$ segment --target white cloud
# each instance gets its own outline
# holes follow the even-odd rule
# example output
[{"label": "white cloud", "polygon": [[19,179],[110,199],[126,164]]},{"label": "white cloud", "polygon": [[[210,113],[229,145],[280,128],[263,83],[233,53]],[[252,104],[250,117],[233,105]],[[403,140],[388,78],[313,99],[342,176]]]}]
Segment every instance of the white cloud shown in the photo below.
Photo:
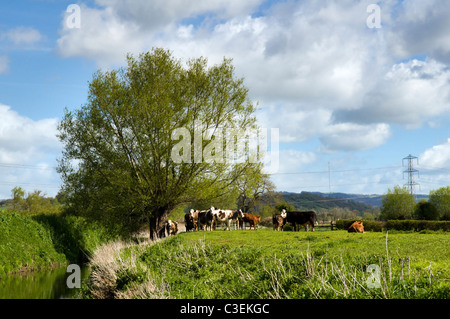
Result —
[{"label": "white cloud", "polygon": [[336,118],[345,121],[353,121],[359,123],[370,123],[385,122],[401,124],[409,128],[414,128],[419,127],[424,123],[440,115],[448,115],[450,108],[450,67],[434,60],[420,61],[416,60],[412,60],[405,63],[395,64],[391,69],[384,77],[379,79],[375,86],[365,95],[363,104],[361,108],[354,110],[336,112]]},{"label": "white cloud", "polygon": [[32,28],[26,27],[18,27],[3,33],[3,37],[7,38],[11,42],[16,45],[30,45],[34,44],[38,42],[42,39],[42,37],[41,33],[37,30]]},{"label": "white cloud", "polygon": [[[314,163],[317,159],[317,155],[313,152],[307,152],[290,149],[286,149],[284,150],[280,150],[279,166],[279,170],[271,176],[272,181],[278,186],[279,190],[292,191],[299,191],[299,187],[300,185],[298,175],[294,174],[305,170],[305,169],[309,164]],[[306,182],[311,183],[309,179],[305,180],[305,176],[301,176],[303,177],[302,183]]]},{"label": "white cloud", "polygon": [[355,151],[372,149],[384,144],[391,135],[391,130],[387,124],[362,125],[351,123],[341,123],[328,126],[320,138],[323,145],[323,151],[327,152],[346,151]]},{"label": "white cloud", "polygon": [[[65,57],[80,56],[94,59],[101,68],[124,64],[126,52],[137,53],[159,46],[172,50],[175,56],[184,60],[191,57],[206,56],[211,63],[219,63],[224,57],[232,57],[238,76],[244,76],[252,98],[259,101],[262,109],[258,115],[263,127],[279,127],[281,142],[303,142],[317,137],[324,145],[319,149],[327,152],[365,150],[385,144],[391,135],[390,124],[400,124],[407,128],[418,128],[424,123],[435,123],[438,116],[448,116],[450,107],[450,67],[445,63],[450,46],[448,39],[448,6],[434,2],[435,7],[416,0],[405,2],[392,0],[381,3],[382,29],[370,30],[366,24],[368,15],[366,8],[373,1],[309,1],[272,3],[269,11],[258,8],[262,1],[199,1],[194,3],[175,1],[113,0],[96,0],[97,7],[81,6],[81,29],[69,29],[64,24],[58,44],[59,53]],[[426,61],[413,60],[411,55],[429,55]]]},{"label": "white cloud", "polygon": [[392,31],[388,35],[389,43],[393,53],[402,58],[409,58],[410,56],[426,54],[432,58],[445,63],[450,63],[450,34],[448,31],[450,28],[450,7],[447,2],[436,0],[425,1],[417,0],[401,1],[397,11],[398,15],[393,26]]},{"label": "white cloud", "polygon": [[447,170],[450,166],[450,137],[446,143],[434,146],[422,153],[419,157],[419,162],[426,167],[428,167],[431,169],[436,169],[438,170],[443,168]]},{"label": "white cloud", "polygon": [[48,153],[60,150],[60,144],[56,136],[58,119],[46,119],[35,121],[20,115],[8,106],[0,104],[0,163],[26,164],[33,163],[45,159]]},{"label": "white cloud", "polygon": [[10,192],[13,187],[20,186],[30,192],[36,189],[45,189],[49,196],[55,196],[60,184],[60,179],[54,167],[56,166],[55,158],[59,156],[62,148],[56,136],[58,119],[46,119],[35,121],[22,116],[13,110],[8,106],[0,104],[0,172],[1,176],[0,187],[0,199],[10,198]]},{"label": "white cloud", "polygon": [[[58,52],[65,57],[82,56],[96,60],[99,66],[106,67],[113,65],[124,65],[126,53],[136,54],[146,50],[150,50],[161,37],[165,38],[181,20],[211,14],[218,18],[226,18],[247,12],[258,4],[261,0],[243,1],[236,0],[230,1],[208,1],[204,0],[192,2],[180,1],[167,1],[159,0],[155,1],[133,0],[97,0],[96,2],[101,8],[92,8],[82,4],[80,10],[81,28],[69,28],[65,22],[71,13],[65,13],[62,24],[61,36],[58,40]],[[181,24],[180,31],[186,31],[186,27]],[[178,32],[181,37],[186,32]]]}]

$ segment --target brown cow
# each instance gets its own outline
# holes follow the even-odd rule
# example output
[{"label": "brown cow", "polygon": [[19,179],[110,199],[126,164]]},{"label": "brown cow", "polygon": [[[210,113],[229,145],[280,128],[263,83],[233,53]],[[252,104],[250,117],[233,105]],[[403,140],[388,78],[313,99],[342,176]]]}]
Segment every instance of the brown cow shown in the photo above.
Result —
[{"label": "brown cow", "polygon": [[176,221],[168,220],[166,227],[166,228],[168,235],[168,236],[175,235],[177,234],[178,230],[178,223]]},{"label": "brown cow", "polygon": [[282,232],[283,230],[283,226],[285,225],[286,221],[282,216],[278,214],[279,215],[273,215],[273,220],[272,218],[273,224],[273,230],[277,229],[275,230],[279,231],[281,229]]},{"label": "brown cow", "polygon": [[351,232],[353,232],[364,233],[364,229],[363,222],[361,221],[355,221],[348,229],[349,234]]},{"label": "brown cow", "polygon": [[[260,222],[261,218],[262,217],[253,214],[247,213],[241,213],[241,215],[240,219],[242,222],[243,223],[249,223],[250,225],[250,230],[251,230],[252,225],[255,231],[256,229],[256,227],[259,222]],[[245,225],[244,228],[245,230]]]}]

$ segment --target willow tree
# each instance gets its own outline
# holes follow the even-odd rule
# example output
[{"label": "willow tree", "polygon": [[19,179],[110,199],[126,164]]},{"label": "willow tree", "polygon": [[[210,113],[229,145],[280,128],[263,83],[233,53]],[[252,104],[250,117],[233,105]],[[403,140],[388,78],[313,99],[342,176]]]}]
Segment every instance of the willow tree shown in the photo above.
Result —
[{"label": "willow tree", "polygon": [[[162,49],[154,49],[135,58],[129,54],[127,58],[127,68],[107,71],[97,71],[89,85],[88,102],[78,110],[65,112],[65,116],[59,125],[59,137],[64,146],[59,168],[64,184],[64,191],[70,208],[76,212],[102,220],[110,225],[131,231],[136,231],[143,222],[149,223],[150,239],[162,236],[169,213],[179,204],[215,198],[230,190],[235,180],[254,164],[247,161],[219,160],[227,144],[223,132],[232,129],[256,128],[255,106],[248,97],[248,89],[244,86],[242,78],[236,78],[231,61],[225,58],[220,64],[209,66],[205,58],[192,59],[184,63],[174,58],[170,52]],[[225,141],[216,145],[211,141]],[[205,153],[210,155],[207,159]]]}]

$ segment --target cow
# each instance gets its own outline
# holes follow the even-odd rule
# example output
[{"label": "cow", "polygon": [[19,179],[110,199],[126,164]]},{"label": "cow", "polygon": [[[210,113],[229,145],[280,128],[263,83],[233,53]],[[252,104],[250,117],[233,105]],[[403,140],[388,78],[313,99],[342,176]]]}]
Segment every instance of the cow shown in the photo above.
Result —
[{"label": "cow", "polygon": [[206,226],[206,230],[208,230],[208,226],[211,231],[214,224],[215,218],[211,210],[204,210],[198,212],[198,229],[200,230],[204,230]]},{"label": "cow", "polygon": [[[260,222],[261,218],[260,216],[249,213],[242,213],[240,218],[242,222],[243,223],[249,223],[250,225],[250,231],[253,225],[254,230],[256,230],[256,227],[259,222]],[[245,230],[245,224],[243,224],[244,227]]]},{"label": "cow", "polygon": [[166,227],[166,228],[168,235],[168,236],[175,235],[177,234],[178,230],[178,223],[176,221],[168,220]]},{"label": "cow", "polygon": [[213,207],[211,207],[210,210],[214,216],[215,220],[215,224],[225,224],[225,230],[231,230],[231,222],[239,218],[239,217],[242,212],[241,210],[228,210],[216,209]]},{"label": "cow", "polygon": [[355,232],[364,233],[364,229],[363,222],[361,221],[356,221],[348,228],[348,232]]},{"label": "cow", "polygon": [[186,213],[184,217],[185,223],[186,232],[188,232],[194,230],[196,227],[193,216],[189,213]]},{"label": "cow", "polygon": [[276,214],[278,215],[273,215],[272,222],[273,220],[273,230],[282,231],[283,231],[283,226],[285,225],[286,221],[280,214]]},{"label": "cow", "polygon": [[189,213],[192,217],[193,222],[195,230],[197,231],[198,229],[198,215],[200,211],[198,210],[191,209]]},{"label": "cow", "polygon": [[309,223],[312,227],[312,231],[314,232],[314,225],[316,224],[317,216],[315,212],[313,211],[302,211],[304,212],[299,211],[287,212],[284,208],[281,212],[281,217],[287,222],[291,223],[294,227],[294,231],[297,231],[297,224],[300,225],[304,225],[306,231],[309,231],[308,226]]}]

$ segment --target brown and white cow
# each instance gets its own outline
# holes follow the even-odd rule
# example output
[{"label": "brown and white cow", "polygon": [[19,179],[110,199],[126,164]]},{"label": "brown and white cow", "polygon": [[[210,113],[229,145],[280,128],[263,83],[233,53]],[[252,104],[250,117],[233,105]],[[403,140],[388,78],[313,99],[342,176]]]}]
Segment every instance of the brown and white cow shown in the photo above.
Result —
[{"label": "brown and white cow", "polygon": [[234,221],[239,218],[239,217],[242,212],[241,210],[230,210],[216,209],[213,207],[211,207],[210,210],[214,216],[215,220],[215,224],[225,224],[226,227],[225,230],[231,230],[231,222]]},{"label": "brown and white cow", "polygon": [[306,231],[308,231],[308,225],[312,225],[312,231],[314,231],[314,226],[317,222],[317,216],[315,212],[313,211],[299,211],[287,212],[284,208],[281,213],[281,217],[287,222],[291,223],[294,227],[294,231],[299,230],[299,228],[297,228],[297,224],[300,225],[304,225]]},{"label": "brown and white cow", "polygon": [[243,223],[243,225],[245,230],[245,225],[244,223],[249,223],[250,225],[250,231],[253,225],[254,230],[256,230],[257,224],[260,222],[261,218],[260,216],[249,213],[242,213],[240,218]]},{"label": "brown and white cow", "polygon": [[166,227],[166,228],[168,235],[168,236],[175,235],[177,234],[178,230],[178,223],[176,221],[168,220]]},{"label": "brown and white cow", "polygon": [[198,225],[199,227],[198,222],[198,215],[200,211],[201,210],[197,210],[192,209],[191,208],[189,213],[191,216],[193,221],[194,227],[196,231],[199,230]]},{"label": "brown and white cow", "polygon": [[283,226],[285,225],[286,221],[281,215],[277,214],[278,215],[273,215],[273,220],[272,218],[273,224],[273,230],[282,231],[283,231]]},{"label": "brown and white cow", "polygon": [[198,217],[197,222],[198,226],[198,230],[203,230],[206,228],[207,231],[209,226],[209,230],[213,230],[214,223],[215,219],[215,217],[212,213],[211,210],[204,210],[202,211],[198,211]]}]

